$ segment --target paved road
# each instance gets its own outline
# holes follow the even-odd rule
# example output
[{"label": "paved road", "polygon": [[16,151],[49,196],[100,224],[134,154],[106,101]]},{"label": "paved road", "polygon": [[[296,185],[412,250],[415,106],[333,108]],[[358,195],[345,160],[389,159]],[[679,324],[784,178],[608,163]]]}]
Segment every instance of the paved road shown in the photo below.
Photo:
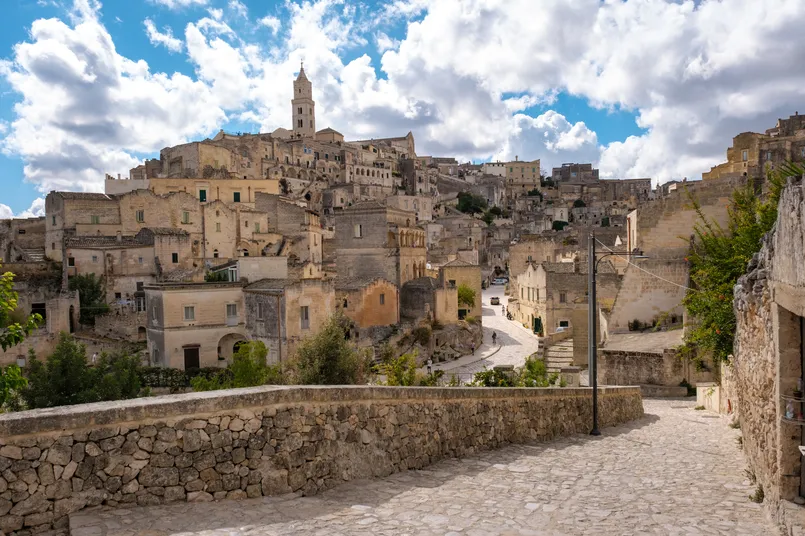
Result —
[{"label": "paved road", "polygon": [[641,420],[615,428],[604,429],[600,438],[580,435],[544,444],[510,446],[462,460],[444,460],[425,470],[403,472],[381,479],[350,482],[313,497],[265,498],[202,504],[184,503],[168,506],[88,512],[71,516],[72,536],[183,536],[356,535],[439,535],[462,536],[528,535],[553,536],[598,535],[626,536],[647,535],[687,535],[771,536],[777,534],[761,507],[747,499],[753,489],[744,475],[745,463],[735,441],[741,431],[728,428],[728,419],[693,409],[695,402],[675,400],[645,400],[646,416]]},{"label": "paved road", "polygon": [[[476,356],[465,356],[455,361],[439,364],[433,367],[445,371],[448,377],[453,374],[470,377],[472,373],[478,372],[498,365],[513,365],[517,367],[522,366],[529,355],[537,351],[538,346],[536,337],[519,323],[508,320],[503,314],[502,307],[508,304],[508,298],[504,293],[504,286],[494,285],[483,291],[482,298],[482,304],[484,343],[476,352]],[[490,299],[494,296],[499,297],[502,304],[494,306],[490,305]],[[493,345],[492,340],[492,332],[497,333],[497,344]]]}]

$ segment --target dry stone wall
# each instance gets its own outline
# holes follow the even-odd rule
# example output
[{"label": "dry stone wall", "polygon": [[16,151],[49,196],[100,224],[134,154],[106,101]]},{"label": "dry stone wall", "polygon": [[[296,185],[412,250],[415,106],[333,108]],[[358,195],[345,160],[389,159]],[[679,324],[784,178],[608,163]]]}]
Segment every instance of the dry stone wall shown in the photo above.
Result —
[{"label": "dry stone wall", "polygon": [[[0,416],[0,533],[20,535],[51,530],[66,531],[69,514],[91,506],[153,505],[179,501],[208,501],[300,492],[308,496],[351,479],[389,475],[397,471],[423,467],[442,458],[462,456],[508,443],[539,441],[589,431],[591,416],[590,389],[518,389],[346,387],[261,387],[208,393],[196,393],[14,413]],[[638,387],[602,388],[600,400],[601,425],[610,426],[638,418],[644,413]]]}]

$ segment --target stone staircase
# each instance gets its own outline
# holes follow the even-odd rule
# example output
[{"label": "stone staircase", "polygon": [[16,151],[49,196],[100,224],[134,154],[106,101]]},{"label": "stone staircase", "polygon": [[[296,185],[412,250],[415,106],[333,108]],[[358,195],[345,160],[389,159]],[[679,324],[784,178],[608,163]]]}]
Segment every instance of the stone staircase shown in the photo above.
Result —
[{"label": "stone staircase", "polygon": [[573,356],[573,338],[556,343],[547,349],[544,357],[547,370],[550,373],[554,372],[559,373],[563,367],[572,366]]},{"label": "stone staircase", "polygon": [[41,262],[45,260],[45,250],[42,248],[26,248],[22,249],[29,262]]}]

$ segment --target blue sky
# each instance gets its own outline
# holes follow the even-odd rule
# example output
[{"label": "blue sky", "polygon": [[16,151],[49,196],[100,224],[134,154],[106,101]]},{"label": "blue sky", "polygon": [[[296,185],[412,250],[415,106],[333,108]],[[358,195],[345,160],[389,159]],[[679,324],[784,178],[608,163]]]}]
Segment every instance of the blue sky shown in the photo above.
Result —
[{"label": "blue sky", "polygon": [[302,58],[314,86],[318,128],[332,126],[352,139],[414,133],[418,153],[472,160],[540,158],[544,171],[564,162],[594,162],[607,177],[695,178],[721,161],[733,135],[746,130],[762,130],[805,106],[805,66],[774,59],[779,35],[797,35],[783,47],[797,52],[805,43],[797,30],[805,21],[805,3],[792,0],[714,0],[702,4],[686,0],[386,0],[352,2],[345,0],[106,0],[19,0],[6,3],[0,31],[0,215],[38,213],[42,196],[52,189],[101,191],[104,173],[124,174],[142,158],[158,155],[159,148],[209,136],[218,130],[269,131],[289,124],[291,82]]}]

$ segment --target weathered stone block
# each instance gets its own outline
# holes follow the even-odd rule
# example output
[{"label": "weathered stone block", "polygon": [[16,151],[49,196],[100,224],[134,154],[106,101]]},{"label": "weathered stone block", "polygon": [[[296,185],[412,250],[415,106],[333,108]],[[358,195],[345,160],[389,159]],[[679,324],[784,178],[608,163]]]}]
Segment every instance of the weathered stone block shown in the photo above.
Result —
[{"label": "weathered stone block", "polygon": [[144,486],[176,486],[179,482],[179,470],[174,467],[159,468],[150,466],[146,466],[140,471],[139,478],[139,483]]}]

